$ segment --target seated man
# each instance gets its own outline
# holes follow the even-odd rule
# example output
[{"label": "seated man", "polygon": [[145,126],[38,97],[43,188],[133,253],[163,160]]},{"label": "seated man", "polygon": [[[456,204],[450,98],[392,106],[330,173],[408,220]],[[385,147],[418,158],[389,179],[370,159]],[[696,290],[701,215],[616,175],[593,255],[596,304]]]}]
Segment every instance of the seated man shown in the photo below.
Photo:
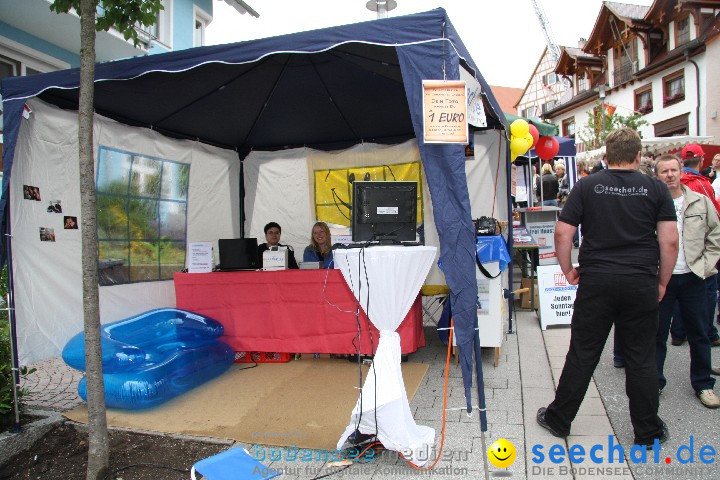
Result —
[{"label": "seated man", "polygon": [[281,228],[279,224],[275,222],[271,222],[265,225],[264,230],[266,242],[258,246],[258,255],[261,269],[262,267],[263,253],[273,247],[286,247],[288,252],[288,269],[299,269],[298,265],[294,256],[294,252],[291,246],[284,245],[280,244]]}]

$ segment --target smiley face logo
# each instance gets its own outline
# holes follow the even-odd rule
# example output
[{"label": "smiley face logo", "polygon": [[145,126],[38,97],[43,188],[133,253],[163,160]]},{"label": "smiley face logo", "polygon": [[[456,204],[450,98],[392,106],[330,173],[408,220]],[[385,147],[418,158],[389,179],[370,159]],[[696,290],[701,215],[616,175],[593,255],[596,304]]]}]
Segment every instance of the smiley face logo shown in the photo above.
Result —
[{"label": "smiley face logo", "polygon": [[488,450],[488,457],[490,461],[495,467],[502,468],[506,468],[514,463],[516,456],[516,450],[513,444],[504,438],[501,438],[492,444]]}]

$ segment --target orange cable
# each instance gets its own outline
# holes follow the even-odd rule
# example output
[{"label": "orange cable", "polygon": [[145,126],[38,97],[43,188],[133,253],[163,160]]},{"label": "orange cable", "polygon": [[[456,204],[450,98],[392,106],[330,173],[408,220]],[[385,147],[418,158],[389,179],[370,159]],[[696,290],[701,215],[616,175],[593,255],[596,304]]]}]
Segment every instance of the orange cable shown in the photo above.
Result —
[{"label": "orange cable", "polygon": [[451,358],[452,341],[453,333],[453,321],[451,317],[448,341],[448,347],[446,361],[443,401],[443,409],[441,433],[441,440],[437,457],[432,465],[428,467],[419,467],[408,461],[400,452],[400,456],[413,468],[424,473],[431,472],[440,460],[444,444],[446,423],[447,407],[448,378],[449,376],[449,366]]}]

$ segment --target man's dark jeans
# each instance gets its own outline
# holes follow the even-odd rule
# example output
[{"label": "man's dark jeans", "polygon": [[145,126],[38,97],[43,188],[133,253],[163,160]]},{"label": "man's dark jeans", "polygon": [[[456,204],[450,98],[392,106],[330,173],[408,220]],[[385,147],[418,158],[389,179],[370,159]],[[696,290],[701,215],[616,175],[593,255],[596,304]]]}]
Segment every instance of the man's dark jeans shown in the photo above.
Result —
[{"label": "man's dark jeans", "polygon": [[666,384],[666,379],[662,373],[667,351],[667,340],[670,327],[670,320],[672,316],[675,303],[679,304],[681,315],[690,347],[690,378],[693,389],[697,392],[706,389],[712,389],[715,381],[710,372],[711,360],[710,341],[707,334],[707,311],[705,281],[693,273],[673,275],[667,287],[666,293],[659,307],[659,324],[656,340],[656,353],[659,387],[663,388]]},{"label": "man's dark jeans", "polygon": [[[718,302],[718,274],[705,278],[706,295],[707,323],[707,335],[711,342],[720,338],[718,331],[714,323],[716,305]],[[687,336],[685,327],[678,307],[676,306],[673,315],[670,330],[672,338],[679,340],[685,340]]]},{"label": "man's dark jeans", "polygon": [[554,400],[547,408],[546,419],[551,426],[563,433],[569,433],[571,425],[583,400],[592,375],[597,365],[611,328],[614,322],[625,364],[626,378],[626,390],[629,400],[630,414],[636,438],[643,441],[659,437],[662,433],[662,423],[657,414],[659,402],[655,353],[655,342],[652,334],[658,330],[658,293],[656,276],[631,276],[591,274],[582,274],[576,298],[572,321],[570,346]]}]

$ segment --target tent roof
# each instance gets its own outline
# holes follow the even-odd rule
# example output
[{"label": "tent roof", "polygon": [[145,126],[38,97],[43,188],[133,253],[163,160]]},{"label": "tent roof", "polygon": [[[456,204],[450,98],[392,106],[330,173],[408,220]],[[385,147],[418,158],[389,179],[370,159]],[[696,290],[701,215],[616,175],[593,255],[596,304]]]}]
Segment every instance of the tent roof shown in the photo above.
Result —
[{"label": "tent roof", "polygon": [[[231,44],[196,48],[105,63],[96,65],[95,112],[123,123],[152,128],[170,137],[198,139],[206,143],[239,150],[272,149],[309,145],[319,148],[336,148],[364,141],[391,143],[415,137],[396,48],[445,41],[460,57],[463,64],[475,73],[482,87],[489,128],[506,122],[491,92],[442,9],[427,12]],[[2,96],[7,103],[35,96],[63,108],[77,109],[79,68],[34,76],[9,78],[2,81]]]}]

